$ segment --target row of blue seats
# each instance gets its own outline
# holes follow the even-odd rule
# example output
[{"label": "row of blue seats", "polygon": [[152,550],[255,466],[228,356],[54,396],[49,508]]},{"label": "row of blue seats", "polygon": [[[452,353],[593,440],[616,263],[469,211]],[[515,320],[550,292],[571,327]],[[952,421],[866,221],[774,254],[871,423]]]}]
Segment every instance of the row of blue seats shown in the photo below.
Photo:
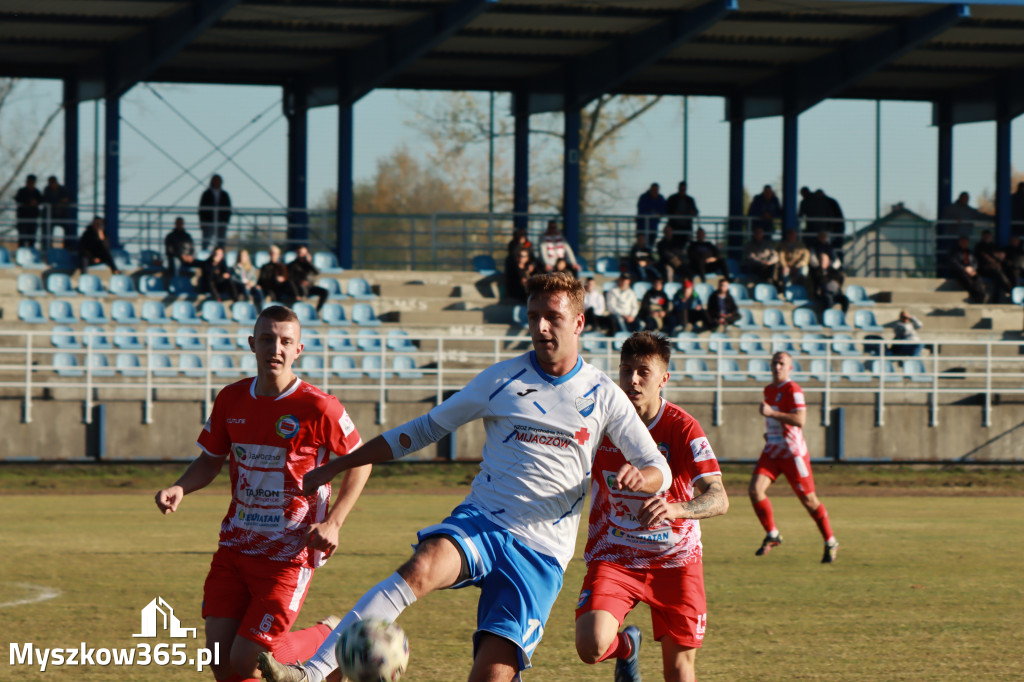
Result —
[{"label": "row of blue seats", "polygon": [[[177,348],[184,350],[205,350],[208,335],[211,350],[230,351],[238,348],[249,350],[248,340],[252,331],[242,328],[233,332],[224,328],[215,327],[202,331],[192,327],[178,327],[170,331],[160,327],[150,328],[141,333],[133,327],[116,327],[112,333],[98,327],[87,327],[80,332],[68,326],[59,325],[52,328],[50,335],[51,345],[60,349],[76,349],[80,348],[136,350],[148,347],[155,350],[169,350]],[[352,337],[345,330],[332,330],[324,334],[314,331],[305,331],[302,336],[305,353],[321,352],[326,348],[339,352],[353,352],[357,349],[369,352],[380,352],[383,344],[390,350],[398,352],[414,352],[418,349],[403,330],[391,330],[384,338],[375,330],[365,328]]]},{"label": "row of blue seats", "polygon": [[[743,333],[737,340],[721,332],[714,332],[705,339],[690,331],[675,336],[674,346],[679,352],[690,355],[702,355],[713,354],[734,355],[740,353],[752,355],[764,355],[782,351],[795,355],[799,354],[822,356],[827,355],[829,345],[833,355],[863,355],[867,353],[857,349],[855,339],[849,334],[836,334],[831,337],[815,333],[804,334],[801,338],[795,339],[784,333],[773,334],[765,342],[755,333]],[[630,332],[618,332],[611,338],[597,334],[583,334],[582,347],[585,353],[606,354],[620,350],[624,341],[630,337]],[[865,345],[879,345],[879,340],[868,340]]]},{"label": "row of blue seats", "polygon": [[[391,370],[384,370],[380,357],[375,355],[364,356],[358,366],[354,358],[344,355],[332,355],[329,365],[325,365],[323,357],[318,355],[304,355],[299,359],[298,372],[313,382],[320,382],[324,372],[341,379],[358,379],[364,376],[371,379],[390,378],[395,375],[404,379],[422,378],[423,374],[417,367],[415,358],[408,355],[396,355],[391,358]],[[80,360],[76,354],[68,352],[58,352],[53,355],[53,370],[61,377],[84,377],[86,372],[86,361],[91,365],[91,374],[95,377],[115,376],[115,371],[125,377],[142,377],[146,375],[145,357],[130,353],[117,353],[113,365],[107,356],[99,353],[91,355],[89,360]],[[204,377],[207,371],[201,356],[194,354],[179,354],[175,364],[170,355],[157,353],[150,356],[152,374],[156,377],[174,377],[180,374],[187,377]],[[221,354],[211,356],[209,372],[218,377],[235,377],[243,375],[254,375],[256,371],[255,355],[243,355],[237,365],[232,355]]]},{"label": "row of blue seats", "polygon": [[[797,382],[809,380],[825,382],[831,370],[831,380],[845,380],[860,383],[878,381],[884,369],[887,381],[897,382],[907,380],[918,382],[931,382],[933,377],[927,372],[923,361],[915,358],[905,359],[900,369],[893,361],[869,360],[866,364],[857,359],[847,358],[841,360],[837,372],[826,359],[817,358],[810,360],[809,369],[806,373],[798,360],[794,361],[792,377]],[[763,358],[754,358],[747,361],[745,371],[735,358],[722,358],[719,365],[723,381],[738,382],[750,379],[766,384],[772,380],[770,362]],[[717,375],[710,370],[707,361],[701,358],[686,358],[683,362],[682,374],[678,373],[676,362],[670,361],[669,373],[699,382],[715,381]],[[604,371],[614,370],[606,357],[595,357],[588,361]]]},{"label": "row of blue seats", "polygon": [[[752,297],[745,285],[733,281],[729,286],[730,294],[738,306],[749,306],[758,303],[767,306],[780,306],[788,303],[798,306],[807,305],[811,302],[806,288],[802,285],[789,285],[782,296],[772,284],[759,283],[754,286]],[[846,285],[845,293],[853,306],[869,307],[876,304],[869,298],[864,287],[856,284]],[[713,285],[698,281],[694,286],[694,296],[705,305],[716,290]],[[630,285],[639,300],[652,288],[652,282],[638,281]],[[680,282],[670,282],[663,286],[670,299],[683,287]],[[617,285],[615,281],[604,282],[603,290],[607,291]]]},{"label": "row of blue seats", "polygon": [[[18,318],[33,325],[51,322],[59,324],[74,324],[80,320],[88,324],[103,325],[112,322],[120,324],[167,324],[172,321],[181,324],[240,324],[250,327],[254,324],[258,314],[254,305],[245,301],[231,303],[230,311],[221,301],[207,300],[198,308],[190,301],[174,301],[168,309],[159,301],[147,301],[142,304],[141,311],[137,311],[132,301],[120,300],[112,301],[109,318],[103,303],[93,300],[80,301],[77,318],[71,303],[61,300],[51,300],[45,316],[41,305],[36,299],[21,299],[18,308]],[[382,323],[369,303],[353,303],[351,309],[351,318],[340,303],[326,302],[319,314],[311,304],[299,301],[291,306],[303,327],[330,326],[348,326],[354,323],[361,326],[378,326]]]},{"label": "row of blue seats", "polygon": [[[98,298],[110,295],[122,298],[134,298],[140,295],[152,298],[183,297],[194,300],[198,294],[191,280],[186,277],[178,276],[166,281],[162,275],[140,276],[138,290],[131,276],[120,274],[111,275],[108,289],[98,276],[88,273],[80,275],[77,287],[73,285],[69,275],[62,273],[52,273],[48,275],[45,284],[39,276],[33,273],[23,273],[18,276],[17,287],[20,294],[27,297],[52,296],[69,298],[81,295]],[[341,281],[331,278],[322,278],[316,283],[328,291],[329,298],[353,298],[359,300],[372,300],[377,298],[366,278],[352,277],[343,288]]]}]

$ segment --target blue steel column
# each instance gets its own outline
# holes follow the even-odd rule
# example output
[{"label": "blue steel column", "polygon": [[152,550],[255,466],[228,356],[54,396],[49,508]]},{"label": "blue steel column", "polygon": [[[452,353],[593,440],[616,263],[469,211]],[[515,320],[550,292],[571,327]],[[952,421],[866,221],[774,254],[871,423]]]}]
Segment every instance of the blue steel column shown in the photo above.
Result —
[{"label": "blue steel column", "polygon": [[106,235],[111,247],[120,247],[119,230],[119,156],[120,130],[119,96],[115,94],[105,97],[104,102],[105,125],[104,174],[104,207]]},{"label": "blue steel column", "polygon": [[[529,210],[529,113],[524,106],[522,110],[517,107],[514,118],[514,178],[513,197],[514,227],[518,229],[527,229],[528,225],[527,214]],[[515,97],[517,103],[524,98]]]},{"label": "blue steel column", "polygon": [[[728,180],[728,206],[729,216],[735,218],[743,215],[745,208],[743,204],[744,166],[744,126],[745,122],[742,97],[735,97],[728,100],[729,114],[729,157]],[[739,257],[743,242],[744,220],[731,220],[729,224],[728,247],[727,255],[731,257]]]},{"label": "blue steel column", "polygon": [[284,108],[288,123],[288,151],[287,155],[289,224],[288,231],[289,248],[294,248],[301,244],[308,244],[309,238],[307,203],[308,144],[308,112],[305,91],[300,88],[287,88],[284,94]]},{"label": "blue steel column", "polygon": [[783,164],[782,177],[783,229],[797,228],[797,198],[798,194],[797,179],[797,171],[798,161],[797,157],[798,143],[798,114],[794,112],[783,114]]},{"label": "blue steel column", "polygon": [[936,123],[938,135],[937,144],[937,176],[936,219],[941,218],[943,212],[952,202],[953,137],[953,127],[948,114],[948,105],[936,104]]},{"label": "blue steel column", "polygon": [[353,268],[353,107],[351,103],[342,102],[339,105],[337,198],[336,253],[340,266],[347,269]]},{"label": "blue steel column", "polygon": [[1011,234],[1011,127],[1012,119],[1001,112],[996,122],[996,189],[995,193],[996,213],[996,237],[999,244],[1007,244]]},{"label": "blue steel column", "polygon": [[80,160],[78,83],[75,79],[66,78],[63,83],[64,127],[64,159],[63,184],[70,203],[63,227],[63,242],[66,249],[77,249],[77,224],[79,181],[79,164]]},{"label": "blue steel column", "polygon": [[579,243],[580,209],[580,172],[579,159],[581,111],[577,106],[569,105],[564,112],[564,146],[563,169],[563,217],[565,238],[575,253],[580,253]]}]

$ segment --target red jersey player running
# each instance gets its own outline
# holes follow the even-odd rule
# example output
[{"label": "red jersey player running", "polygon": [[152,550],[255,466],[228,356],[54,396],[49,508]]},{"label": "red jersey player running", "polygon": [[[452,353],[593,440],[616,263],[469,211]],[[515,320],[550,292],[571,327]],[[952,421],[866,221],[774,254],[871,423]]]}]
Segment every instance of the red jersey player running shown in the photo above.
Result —
[{"label": "red jersey player running", "polygon": [[816,495],[808,450],[802,431],[806,418],[806,407],[803,392],[799,385],[789,379],[792,366],[791,356],[784,351],[773,355],[771,363],[773,382],[764,389],[764,400],[759,409],[766,422],[765,445],[750,481],[749,493],[755,512],[767,534],[755,555],[762,556],[781,544],[782,538],[775,525],[772,506],[766,492],[781,472],[785,475],[792,488],[817,525],[825,541],[822,563],[832,563],[836,558],[839,545],[832,532],[827,511]]},{"label": "red jersey player running", "polygon": [[621,452],[606,439],[601,443],[592,466],[591,508],[585,557],[588,568],[576,611],[576,644],[580,659],[590,664],[616,657],[615,682],[641,680],[638,662],[640,631],[633,624],[618,632],[626,615],[641,601],[651,606],[654,638],[662,643],[663,670],[665,681],[693,681],[696,649],[701,646],[706,626],[706,603],[703,579],[699,520],[726,513],[729,505],[716,458],[698,422],[684,410],[660,397],[669,376],[670,344],[664,336],[645,331],[633,334],[622,346],[618,381],[669,463],[673,479],[668,491],[654,496],[617,489],[614,484],[616,473],[626,462]]},{"label": "red jersey player running", "polygon": [[291,661],[310,657],[334,626],[330,619],[308,629],[290,632],[306,596],[313,573],[337,547],[339,529],[355,503],[370,473],[370,465],[347,472],[335,504],[329,508],[331,487],[327,483],[308,496],[301,494],[303,475],[326,462],[332,453],[343,456],[361,445],[361,439],[349,415],[336,398],[297,378],[291,367],[302,351],[300,322],[290,309],[276,305],[261,311],[248,342],[257,359],[257,375],[221,389],[197,443],[203,451],[175,484],[156,493],[156,505],[165,514],[176,511],[184,496],[211,484],[227,460],[233,497],[221,525],[219,544],[204,586],[203,615],[208,649],[218,645],[223,659],[212,667],[217,681],[239,682],[257,677],[258,653],[270,650],[281,659]]}]

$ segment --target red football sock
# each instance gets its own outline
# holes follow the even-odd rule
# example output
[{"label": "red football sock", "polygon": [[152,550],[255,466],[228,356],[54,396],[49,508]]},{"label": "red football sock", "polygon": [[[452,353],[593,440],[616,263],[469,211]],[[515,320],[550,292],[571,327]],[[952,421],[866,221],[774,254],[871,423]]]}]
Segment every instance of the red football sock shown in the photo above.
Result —
[{"label": "red football sock", "polygon": [[769,534],[777,531],[774,521],[773,510],[770,500],[766,497],[760,501],[752,503],[754,510],[762,526]]},{"label": "red football sock", "polygon": [[323,624],[319,624],[300,630],[292,631],[278,638],[273,647],[274,657],[281,663],[290,664],[300,661],[304,661],[313,656],[331,631],[329,627]]},{"label": "red football sock", "polygon": [[623,632],[619,632],[609,649],[598,659],[598,662],[606,660],[610,658],[626,658],[632,651],[632,645],[630,640]]},{"label": "red football sock", "polygon": [[827,511],[824,504],[819,504],[818,508],[810,513],[818,527],[821,534],[826,541],[833,537],[833,535]]}]

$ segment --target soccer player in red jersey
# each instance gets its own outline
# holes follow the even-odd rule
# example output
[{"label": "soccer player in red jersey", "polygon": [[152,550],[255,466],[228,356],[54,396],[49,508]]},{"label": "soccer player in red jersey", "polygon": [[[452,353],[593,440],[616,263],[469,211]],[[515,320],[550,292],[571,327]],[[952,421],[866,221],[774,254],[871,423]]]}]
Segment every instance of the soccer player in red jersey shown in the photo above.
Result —
[{"label": "soccer player in red jersey", "polygon": [[802,431],[806,418],[806,406],[802,389],[789,378],[792,367],[792,358],[787,352],[780,352],[773,355],[771,363],[773,382],[764,389],[764,399],[759,410],[766,420],[765,444],[749,485],[749,496],[759,520],[767,533],[756,555],[762,556],[781,544],[782,538],[775,525],[772,506],[766,492],[781,472],[785,475],[792,488],[817,525],[825,541],[822,563],[831,563],[835,561],[839,544],[833,534],[826,508],[816,496],[809,454]]},{"label": "soccer player in red jersey", "polygon": [[616,657],[615,681],[640,680],[638,657],[640,630],[632,625],[618,632],[625,617],[640,601],[651,606],[654,638],[661,642],[665,681],[693,681],[696,649],[702,645],[707,620],[699,520],[727,513],[728,501],[716,458],[699,423],[681,408],[661,398],[661,391],[669,378],[670,343],[664,336],[650,332],[637,332],[622,345],[618,380],[670,466],[673,479],[668,491],[653,496],[619,489],[615,485],[615,474],[626,461],[620,451],[606,439],[600,445],[592,467],[591,508],[585,557],[588,568],[576,610],[576,646],[581,660],[590,664]]},{"label": "soccer player in red jersey", "polygon": [[285,661],[309,658],[332,629],[331,619],[307,629],[290,632],[306,596],[313,573],[338,546],[338,532],[369,478],[370,465],[351,470],[344,478],[335,504],[331,507],[329,483],[309,495],[302,495],[303,476],[335,455],[347,455],[363,443],[349,415],[336,398],[297,378],[291,367],[302,351],[300,322],[289,308],[274,306],[261,311],[248,342],[257,359],[257,375],[221,389],[197,442],[202,452],[176,483],[156,494],[156,505],[165,515],[176,511],[185,495],[211,484],[227,460],[233,497],[221,525],[219,543],[204,588],[203,614],[208,648],[219,646],[222,658],[212,671],[220,682],[237,682],[257,678],[258,653],[270,650]]}]

